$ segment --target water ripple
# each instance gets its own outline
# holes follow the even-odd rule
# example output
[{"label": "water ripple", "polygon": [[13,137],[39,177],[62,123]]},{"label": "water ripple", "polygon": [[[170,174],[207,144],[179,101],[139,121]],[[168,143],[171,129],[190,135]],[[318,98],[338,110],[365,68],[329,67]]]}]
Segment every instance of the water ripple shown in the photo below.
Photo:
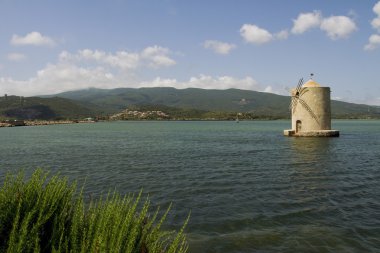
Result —
[{"label": "water ripple", "polygon": [[342,134],[340,138],[286,138],[281,135],[283,129],[287,129],[290,123],[285,121],[243,122],[237,124],[230,122],[122,122],[57,126],[0,129],[0,160],[1,164],[0,177],[4,176],[5,171],[14,171],[23,167],[29,174],[35,167],[44,167],[85,183],[85,190],[87,195],[96,196],[115,188],[122,193],[135,193],[142,189],[152,200],[154,206],[159,205],[165,208],[172,202],[173,209],[168,219],[168,228],[179,228],[191,210],[191,218],[187,229],[192,252],[380,252],[380,169],[380,121],[335,121]]}]

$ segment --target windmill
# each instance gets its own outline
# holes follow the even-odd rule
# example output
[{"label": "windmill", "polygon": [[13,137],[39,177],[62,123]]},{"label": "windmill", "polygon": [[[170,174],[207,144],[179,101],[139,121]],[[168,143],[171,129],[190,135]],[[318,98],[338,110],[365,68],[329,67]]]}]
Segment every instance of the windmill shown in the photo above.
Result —
[{"label": "windmill", "polygon": [[284,136],[309,137],[332,137],[339,136],[339,130],[331,130],[331,108],[330,87],[324,87],[313,80],[313,74],[310,75],[310,80],[304,83],[303,78],[299,79],[297,86],[291,90],[291,100],[289,108],[291,112],[291,118],[292,128],[288,130],[284,130]]},{"label": "windmill", "polygon": [[[302,99],[302,96],[310,90],[306,87],[303,87],[303,79],[302,77],[299,81],[297,86],[295,90],[293,92],[292,90],[291,98],[291,102],[289,108],[291,111],[293,115],[296,111],[298,103],[302,105],[314,120],[319,124],[318,119],[316,115],[310,107],[305,101],[306,100]],[[311,74],[311,78],[313,75],[314,74]]]}]

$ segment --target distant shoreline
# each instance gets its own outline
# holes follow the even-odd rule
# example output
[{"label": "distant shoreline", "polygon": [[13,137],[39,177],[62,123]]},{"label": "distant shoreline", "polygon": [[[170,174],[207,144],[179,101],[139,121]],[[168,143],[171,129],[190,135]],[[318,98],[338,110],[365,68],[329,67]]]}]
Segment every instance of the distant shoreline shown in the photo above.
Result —
[{"label": "distant shoreline", "polygon": [[[235,122],[237,121],[234,119],[128,119],[126,120],[104,120],[96,121],[90,120],[92,121],[84,120],[51,120],[53,121],[47,120],[35,120],[31,121],[25,120],[26,121],[20,120],[11,121],[5,122],[0,122],[0,128],[3,127],[7,127],[30,126],[34,126],[55,125],[68,124],[87,123],[106,122],[129,121],[142,121],[140,122],[147,121],[183,121],[228,121]],[[242,119],[236,122],[250,121],[260,121],[281,120],[286,120],[288,119],[283,119],[277,118],[269,119],[262,118],[258,119]]]},{"label": "distant shoreline", "polygon": [[95,123],[95,121],[79,120],[81,121],[75,120],[63,120],[51,121],[47,120],[29,121],[22,121],[20,120],[18,121],[0,122],[0,127],[8,127],[27,126],[36,126],[51,125],[68,124],[87,123]]},{"label": "distant shoreline", "polygon": [[[53,121],[47,120],[39,120],[27,121],[29,120],[22,121],[22,120],[11,122],[13,121],[5,122],[0,122],[0,128],[5,127],[29,126],[35,126],[56,125],[69,124],[88,123],[107,122],[130,121],[142,121],[140,122],[149,121],[188,121],[229,121],[237,123],[247,121],[266,121],[287,120],[291,120],[284,118],[259,118],[257,119],[242,119],[238,121],[231,119],[138,119],[116,120],[102,120],[98,121],[88,120],[51,120]],[[349,119],[339,118],[335,118],[331,120],[364,120],[362,121],[369,120],[380,120],[376,118],[353,118]]]}]

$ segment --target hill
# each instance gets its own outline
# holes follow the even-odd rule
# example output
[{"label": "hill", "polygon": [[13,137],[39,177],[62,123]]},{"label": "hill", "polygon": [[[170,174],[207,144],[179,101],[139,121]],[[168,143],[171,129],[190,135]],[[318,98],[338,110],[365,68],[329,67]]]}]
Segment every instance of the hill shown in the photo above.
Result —
[{"label": "hill", "polygon": [[101,107],[105,110],[112,113],[122,110],[131,106],[142,105],[152,105],[186,109],[193,109],[205,111],[232,112],[253,112],[262,115],[283,116],[288,114],[289,99],[288,97],[267,93],[234,89],[224,90],[211,90],[191,88],[186,89],[164,88],[142,88],[138,89],[126,88],[121,88],[112,90],[92,89],[68,92],[55,95],[57,96],[80,101],[89,102]]},{"label": "hill", "polygon": [[[0,118],[31,120],[36,119],[48,120],[67,119],[78,119],[97,116],[101,118],[120,113],[126,109],[138,111],[161,111],[169,115],[168,119],[234,119],[239,112],[239,119],[251,119],[264,118],[268,119],[279,118],[290,118],[289,107],[290,97],[261,92],[235,89],[221,90],[211,90],[191,88],[186,89],[162,88],[121,88],[108,90],[104,89],[89,89],[67,92],[49,96],[39,97],[25,97],[12,96],[0,97]],[[356,104],[337,101],[332,101],[332,118],[380,118],[380,107]]]},{"label": "hill", "polygon": [[57,97],[46,98],[34,97],[5,96],[0,98],[0,118],[6,118],[26,120],[35,120],[33,119],[48,120],[73,119],[77,119],[94,116],[97,114],[96,106],[85,106],[82,102],[69,100],[69,99]]},{"label": "hill", "polygon": [[[258,117],[290,118],[289,108],[290,97],[267,93],[254,91],[234,89],[222,90],[210,90],[193,88],[183,89],[167,88],[162,87],[160,88],[141,88],[137,89],[129,88],[121,88],[108,90],[102,89],[90,89],[60,93],[55,96],[93,104],[99,107],[106,113],[116,113],[127,108],[135,107],[154,106],[162,109],[163,105],[168,111],[171,108],[179,108],[185,110],[187,114],[192,110],[198,115],[202,112],[249,113]],[[349,103],[338,101],[332,101],[332,114],[333,118],[380,118],[380,108],[372,106]]]}]

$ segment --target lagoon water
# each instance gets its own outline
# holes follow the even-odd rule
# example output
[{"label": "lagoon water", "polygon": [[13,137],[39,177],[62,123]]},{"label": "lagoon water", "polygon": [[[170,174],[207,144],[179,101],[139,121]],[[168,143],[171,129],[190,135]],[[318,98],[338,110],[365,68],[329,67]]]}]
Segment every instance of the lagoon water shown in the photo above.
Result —
[{"label": "lagoon water", "polygon": [[186,230],[188,235],[190,252],[380,252],[380,121],[333,121],[333,127],[341,131],[340,138],[290,138],[282,136],[282,131],[290,127],[290,121],[243,121],[238,124],[234,122],[189,122],[129,121],[89,124],[57,125],[47,126],[6,128],[0,129],[0,175],[1,181],[7,171],[15,171],[21,168],[29,173],[37,167],[42,167],[85,183],[86,195],[97,196],[114,188],[122,193],[137,192],[141,189],[150,196],[152,204],[166,207],[172,202],[171,216],[167,220],[169,228],[179,228],[191,210],[191,218]]}]

